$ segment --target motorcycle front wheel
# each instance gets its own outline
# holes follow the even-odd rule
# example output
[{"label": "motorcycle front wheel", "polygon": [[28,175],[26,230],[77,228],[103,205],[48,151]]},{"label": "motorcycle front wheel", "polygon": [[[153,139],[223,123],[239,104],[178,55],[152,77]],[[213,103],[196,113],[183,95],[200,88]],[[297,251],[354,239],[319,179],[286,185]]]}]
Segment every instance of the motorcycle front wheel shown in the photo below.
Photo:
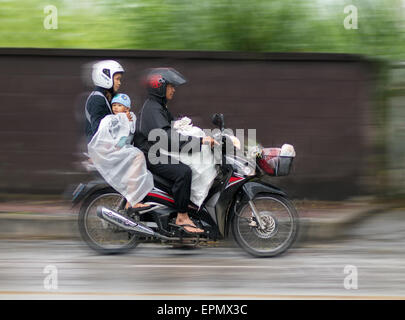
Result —
[{"label": "motorcycle front wheel", "polygon": [[122,205],[123,196],[111,188],[108,188],[94,193],[85,200],[80,209],[78,223],[80,233],[82,238],[87,244],[91,248],[101,254],[117,254],[124,253],[136,247],[138,240],[135,234],[121,229],[102,219],[97,216],[97,207],[102,206],[115,211],[120,210],[119,206]]},{"label": "motorcycle front wheel", "polygon": [[251,207],[247,202],[241,206],[234,216],[231,223],[233,236],[237,244],[243,249],[250,254],[257,257],[273,257],[282,254],[294,243],[298,230],[298,216],[296,210],[291,202],[287,199],[279,195],[271,194],[260,194],[252,200],[264,224],[264,229],[260,228],[258,223],[254,217]]}]

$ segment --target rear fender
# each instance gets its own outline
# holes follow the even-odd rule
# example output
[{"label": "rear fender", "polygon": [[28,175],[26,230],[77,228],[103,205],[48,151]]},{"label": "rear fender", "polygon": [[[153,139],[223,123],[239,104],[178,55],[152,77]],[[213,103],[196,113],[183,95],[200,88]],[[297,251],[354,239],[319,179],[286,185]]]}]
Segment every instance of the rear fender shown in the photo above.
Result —
[{"label": "rear fender", "polygon": [[76,206],[82,202],[92,194],[97,191],[100,190],[107,188],[110,188],[111,186],[101,179],[96,179],[98,180],[93,180],[89,182],[86,184],[80,183],[73,192],[72,195],[71,202],[72,200],[72,208],[76,207]]}]

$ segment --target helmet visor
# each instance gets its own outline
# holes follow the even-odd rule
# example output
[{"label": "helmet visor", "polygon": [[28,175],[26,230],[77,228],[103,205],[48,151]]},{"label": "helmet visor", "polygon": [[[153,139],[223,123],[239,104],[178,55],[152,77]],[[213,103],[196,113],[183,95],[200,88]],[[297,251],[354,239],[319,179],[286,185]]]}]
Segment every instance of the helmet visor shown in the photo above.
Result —
[{"label": "helmet visor", "polygon": [[167,82],[175,86],[179,86],[187,82],[187,81],[183,75],[174,69],[172,68],[154,68],[149,70],[148,74],[148,78],[153,75],[158,74],[162,76]]}]

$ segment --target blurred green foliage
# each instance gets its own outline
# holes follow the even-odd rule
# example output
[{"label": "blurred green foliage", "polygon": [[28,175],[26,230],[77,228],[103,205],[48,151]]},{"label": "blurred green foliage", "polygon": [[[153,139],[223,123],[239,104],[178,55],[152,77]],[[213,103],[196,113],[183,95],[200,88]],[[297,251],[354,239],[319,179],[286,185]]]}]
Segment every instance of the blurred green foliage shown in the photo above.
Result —
[{"label": "blurred green foliage", "polygon": [[[157,49],[162,50],[210,50],[272,52],[323,52],[356,53],[395,59],[405,59],[404,23],[405,9],[404,0],[352,0],[172,0],[19,0],[0,0],[0,47],[97,48]],[[43,9],[48,5],[54,5],[58,11],[58,30],[46,30],[43,24],[46,14]],[[347,5],[355,5],[358,11],[358,29],[345,29],[343,22],[351,14],[343,12]]]}]

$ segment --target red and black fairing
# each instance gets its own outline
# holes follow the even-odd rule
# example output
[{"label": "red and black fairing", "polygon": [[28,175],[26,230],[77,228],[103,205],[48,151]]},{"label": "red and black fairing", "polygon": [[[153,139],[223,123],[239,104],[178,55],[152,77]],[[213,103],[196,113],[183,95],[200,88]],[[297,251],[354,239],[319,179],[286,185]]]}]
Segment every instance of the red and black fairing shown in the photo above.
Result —
[{"label": "red and black fairing", "polygon": [[[145,202],[154,202],[165,205],[169,207],[175,207],[174,200],[174,198],[168,193],[155,187],[154,186],[153,190],[148,193],[145,199]],[[190,203],[189,205],[189,209],[194,210],[198,210],[197,206]]]},{"label": "red and black fairing", "polygon": [[[226,219],[229,209],[233,203],[235,195],[241,187],[248,179],[235,173],[230,167],[221,179],[215,181],[203,205],[199,208],[190,202],[189,209],[189,214],[198,220],[204,221],[204,229],[210,229],[211,237],[215,238],[224,236]],[[163,185],[161,180],[156,179],[161,177],[155,177],[157,183],[162,183],[158,185],[162,187],[162,188],[155,187],[145,198],[145,202],[155,202],[167,206],[163,213],[156,210],[152,214],[155,221],[164,228],[167,223],[168,213],[170,210],[172,217],[176,213],[173,196],[168,192],[161,189],[169,190],[167,184]]]},{"label": "red and black fairing", "polygon": [[[169,207],[175,207],[174,200],[173,196],[168,192],[171,188],[171,183],[167,180],[161,177],[155,175],[154,178],[155,186],[152,191],[148,193],[145,199],[145,202],[154,202],[165,205]],[[247,179],[237,174],[231,169],[229,167],[229,171],[224,175],[222,179],[215,181],[208,195],[206,200],[208,200],[211,196],[217,192],[222,192],[231,188],[235,186],[240,186],[242,182]],[[195,205],[190,202],[189,207],[192,211],[197,211],[200,209]]]},{"label": "red and black fairing", "polygon": [[216,215],[216,222],[219,231],[222,236],[226,236],[227,232],[226,226],[228,225],[231,216],[230,212],[236,200],[236,194],[238,194],[240,189],[246,182],[250,180],[249,178],[238,175],[231,167],[228,167],[228,174],[225,181],[226,181],[224,188],[221,191],[220,196],[217,202],[215,207]]},{"label": "red and black fairing", "polygon": [[225,189],[227,189],[245,180],[245,178],[241,176],[239,176],[234,173],[229,179]]}]

